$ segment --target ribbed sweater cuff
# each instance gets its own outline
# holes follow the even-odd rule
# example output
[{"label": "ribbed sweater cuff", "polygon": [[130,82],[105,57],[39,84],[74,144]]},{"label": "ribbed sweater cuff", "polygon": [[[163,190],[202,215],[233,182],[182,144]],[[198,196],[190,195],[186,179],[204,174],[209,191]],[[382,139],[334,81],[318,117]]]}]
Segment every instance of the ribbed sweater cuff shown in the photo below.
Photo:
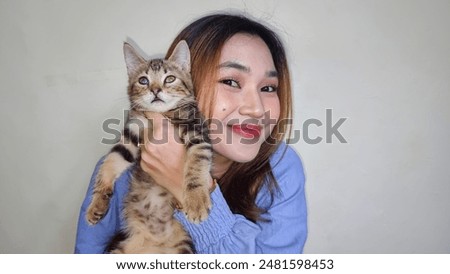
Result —
[{"label": "ribbed sweater cuff", "polygon": [[219,187],[217,187],[211,194],[212,207],[208,218],[203,222],[199,224],[190,223],[182,212],[176,211],[175,216],[190,234],[194,242],[197,252],[201,253],[204,250],[220,241],[225,236],[229,234],[234,224],[235,220],[234,216],[228,206]]}]

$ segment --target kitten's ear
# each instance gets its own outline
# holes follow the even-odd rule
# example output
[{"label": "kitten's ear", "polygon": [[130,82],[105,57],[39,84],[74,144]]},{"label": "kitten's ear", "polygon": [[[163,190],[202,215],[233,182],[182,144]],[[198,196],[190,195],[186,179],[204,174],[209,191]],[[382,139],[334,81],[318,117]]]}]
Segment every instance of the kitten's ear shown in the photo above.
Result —
[{"label": "kitten's ear", "polygon": [[178,64],[182,67],[182,69],[188,71],[186,72],[190,72],[190,54],[189,47],[186,41],[185,40],[181,40],[176,46],[172,53],[172,55],[167,60],[172,61]]},{"label": "kitten's ear", "polygon": [[125,61],[126,63],[128,75],[130,77],[137,72],[139,68],[142,64],[146,63],[145,59],[140,56],[136,51],[130,44],[125,42],[123,48]]}]

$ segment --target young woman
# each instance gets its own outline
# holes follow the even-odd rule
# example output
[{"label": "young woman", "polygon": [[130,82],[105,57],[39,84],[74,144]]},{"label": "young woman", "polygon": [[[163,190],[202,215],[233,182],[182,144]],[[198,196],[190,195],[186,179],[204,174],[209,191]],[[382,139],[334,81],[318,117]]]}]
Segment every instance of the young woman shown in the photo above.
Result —
[{"label": "young woman", "polygon": [[[189,223],[182,213],[176,211],[175,215],[192,237],[197,253],[301,253],[307,236],[307,215],[304,188],[304,176],[302,164],[297,154],[282,141],[289,128],[287,122],[291,117],[291,90],[288,66],[284,49],[276,34],[261,24],[242,16],[218,14],[201,18],[188,25],[174,40],[168,52],[168,57],[179,40],[186,40],[191,50],[191,72],[200,109],[210,122],[210,136],[213,143],[214,156],[211,177],[212,184],[216,181],[218,185],[211,194],[212,208],[208,219],[199,224]],[[108,213],[97,225],[89,226],[85,220],[85,210],[89,204],[92,191],[93,178],[80,213],[75,253],[103,253],[111,239],[123,225],[121,215],[122,201],[127,192],[130,173],[126,171],[116,182]],[[142,149],[141,167],[153,177],[157,183],[165,187],[176,197],[180,197],[182,186],[183,161],[185,153],[184,146],[169,138],[166,144],[147,143]],[[162,131],[161,117],[155,116],[155,136],[171,133],[172,127]]]}]

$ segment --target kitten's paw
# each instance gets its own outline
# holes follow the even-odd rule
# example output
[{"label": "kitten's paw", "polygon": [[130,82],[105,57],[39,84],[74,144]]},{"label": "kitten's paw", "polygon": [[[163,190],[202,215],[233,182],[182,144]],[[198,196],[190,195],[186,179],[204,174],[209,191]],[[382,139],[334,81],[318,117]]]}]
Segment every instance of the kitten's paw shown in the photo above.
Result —
[{"label": "kitten's paw", "polygon": [[207,219],[209,212],[211,208],[211,202],[210,198],[209,191],[205,189],[198,188],[190,191],[186,194],[183,206],[183,210],[185,213],[189,221],[195,223],[199,223]]},{"label": "kitten's paw", "polygon": [[92,225],[94,225],[98,223],[103,217],[106,213],[109,207],[110,199],[112,195],[112,190],[105,189],[104,191],[99,192],[95,192],[93,195],[92,201],[87,210],[86,217],[87,222]]}]

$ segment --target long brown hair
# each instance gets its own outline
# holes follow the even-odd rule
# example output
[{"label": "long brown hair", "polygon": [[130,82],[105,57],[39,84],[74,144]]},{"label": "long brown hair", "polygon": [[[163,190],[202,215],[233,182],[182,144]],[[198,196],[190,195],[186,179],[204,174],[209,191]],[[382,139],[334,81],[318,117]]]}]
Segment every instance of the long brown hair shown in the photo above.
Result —
[{"label": "long brown hair", "polygon": [[258,154],[252,161],[245,163],[234,162],[219,181],[220,186],[226,200],[232,211],[243,215],[252,221],[256,221],[265,210],[256,206],[255,201],[258,192],[265,182],[273,197],[277,184],[268,158],[275,152],[287,132],[290,128],[286,121],[290,121],[292,113],[291,89],[289,71],[284,48],[280,39],[272,30],[262,24],[241,15],[219,14],[213,14],[201,18],[195,21],[182,30],[174,40],[166,56],[170,56],[176,44],[181,40],[186,40],[190,48],[191,54],[191,73],[197,97],[203,114],[208,118],[212,118],[211,107],[215,102],[215,89],[217,78],[217,69],[222,49],[226,41],[237,33],[244,33],[260,37],[267,45],[271,53],[278,76],[278,94],[280,101],[280,117],[271,134],[262,145]]}]

